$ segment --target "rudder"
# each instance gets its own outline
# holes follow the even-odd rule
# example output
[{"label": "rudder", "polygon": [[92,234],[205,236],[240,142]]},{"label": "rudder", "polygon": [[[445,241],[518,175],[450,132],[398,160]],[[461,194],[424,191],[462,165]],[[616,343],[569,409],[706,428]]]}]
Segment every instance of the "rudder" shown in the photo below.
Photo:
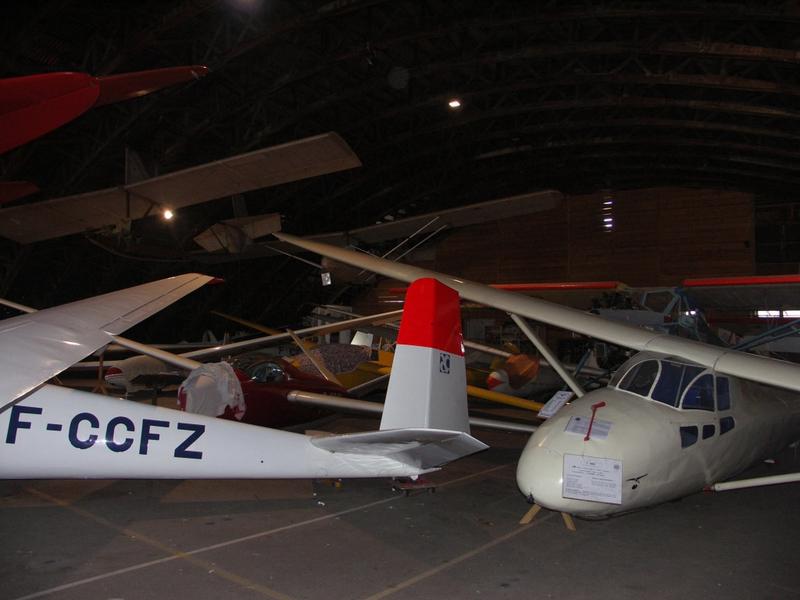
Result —
[{"label": "rudder", "polygon": [[463,339],[461,328],[460,300],[457,292],[431,277],[414,281],[408,289],[380,429],[425,428],[469,432]]}]

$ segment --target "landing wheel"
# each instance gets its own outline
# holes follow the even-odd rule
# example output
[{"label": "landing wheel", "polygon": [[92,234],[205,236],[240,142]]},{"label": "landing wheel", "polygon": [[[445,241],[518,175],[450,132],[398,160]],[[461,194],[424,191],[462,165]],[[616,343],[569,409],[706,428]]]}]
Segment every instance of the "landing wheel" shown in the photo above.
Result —
[{"label": "landing wheel", "polygon": [[415,480],[408,478],[399,478],[394,480],[392,486],[392,490],[396,492],[402,492],[405,496],[409,496],[413,493],[427,491],[427,493],[432,494],[436,492],[436,485],[420,477]]}]

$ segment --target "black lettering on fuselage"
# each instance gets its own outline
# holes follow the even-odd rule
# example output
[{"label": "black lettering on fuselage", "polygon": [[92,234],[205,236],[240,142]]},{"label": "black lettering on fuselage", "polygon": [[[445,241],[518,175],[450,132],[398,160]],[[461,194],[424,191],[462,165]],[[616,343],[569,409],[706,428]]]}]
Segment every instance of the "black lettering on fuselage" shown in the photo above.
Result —
[{"label": "black lettering on fuselage", "polygon": [[160,434],[151,432],[151,427],[160,427],[169,428],[169,422],[167,421],[152,419],[143,419],[142,424],[142,430],[139,447],[139,454],[146,455],[148,450],[148,444],[150,440],[156,440],[160,439]]},{"label": "black lettering on fuselage", "polygon": [[[116,453],[126,452],[136,446],[136,432],[141,431],[138,441],[138,454],[148,455],[150,441],[160,440],[162,435],[156,428],[171,429],[172,423],[166,420],[143,418],[139,426],[131,418],[124,416],[111,417],[103,429],[99,417],[89,412],[82,412],[73,416],[66,427],[68,440],[71,446],[80,450],[85,450],[99,444]],[[41,431],[58,432],[62,431],[62,424],[26,420],[24,415],[43,415],[43,408],[18,405],[11,406],[5,444],[17,444],[18,431],[35,429]],[[204,451],[190,449],[206,431],[206,424],[178,422],[176,426],[179,431],[189,432],[174,450],[172,455],[176,458],[202,460]],[[34,440],[37,444],[42,439],[35,436]],[[99,439],[102,433],[105,439]]]},{"label": "black lettering on fuselage", "polygon": [[20,415],[25,414],[42,414],[43,409],[39,407],[28,407],[17,404],[12,407],[10,412],[9,423],[6,439],[6,444],[12,444],[16,443],[16,438],[17,430],[22,429],[31,429],[31,421],[20,421]]},{"label": "black lettering on fuselage", "polygon": [[202,452],[198,451],[188,450],[189,446],[195,442],[205,431],[205,425],[201,424],[183,423],[178,423],[176,427],[180,430],[192,431],[192,432],[182,443],[178,445],[174,452],[174,457],[179,458],[202,459]]},{"label": "black lettering on fuselage", "polygon": [[122,452],[126,451],[132,446],[134,439],[130,437],[126,438],[120,443],[115,442],[114,436],[116,428],[121,425],[129,432],[133,432],[135,430],[133,422],[126,417],[119,416],[111,419],[106,428],[106,446],[111,450],[115,452]]},{"label": "black lettering on fuselage", "polygon": [[85,421],[89,423],[92,428],[99,428],[99,421],[96,416],[90,413],[84,412],[73,417],[70,424],[68,437],[70,442],[75,448],[82,449],[87,449],[93,446],[97,439],[97,435],[93,433],[88,436],[85,440],[78,439],[78,429],[81,423]]}]

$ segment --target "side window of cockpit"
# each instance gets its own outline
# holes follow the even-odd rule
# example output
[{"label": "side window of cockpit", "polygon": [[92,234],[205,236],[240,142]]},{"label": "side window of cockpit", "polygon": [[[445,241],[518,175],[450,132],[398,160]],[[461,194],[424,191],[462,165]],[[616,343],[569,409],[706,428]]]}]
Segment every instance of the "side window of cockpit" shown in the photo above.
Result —
[{"label": "side window of cockpit", "polygon": [[705,374],[700,377],[689,387],[684,396],[682,404],[683,409],[705,410],[714,411],[714,380],[712,374]]},{"label": "side window of cockpit", "polygon": [[728,378],[717,376],[716,381],[717,411],[729,410],[731,406],[729,383]]},{"label": "side window of cockpit", "polygon": [[696,443],[698,439],[698,426],[684,426],[680,427],[681,445],[682,449],[688,447]]},{"label": "side window of cockpit", "polygon": [[734,418],[730,416],[720,418],[719,422],[720,426],[720,436],[732,430],[735,426],[735,422]]},{"label": "side window of cockpit", "polygon": [[659,362],[655,360],[648,360],[640,363],[633,367],[625,376],[619,386],[619,389],[625,390],[643,396],[648,396],[659,371]]}]

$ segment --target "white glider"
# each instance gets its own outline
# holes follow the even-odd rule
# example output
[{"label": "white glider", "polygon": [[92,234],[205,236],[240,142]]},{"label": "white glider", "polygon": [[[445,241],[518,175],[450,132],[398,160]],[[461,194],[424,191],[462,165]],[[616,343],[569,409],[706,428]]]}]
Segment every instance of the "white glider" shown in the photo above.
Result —
[{"label": "white glider", "polygon": [[[509,312],[524,331],[528,329],[523,316],[641,351],[619,368],[607,387],[583,394],[556,414],[535,431],[522,453],[517,470],[517,482],[524,495],[544,507],[584,517],[599,517],[617,514],[663,502],[714,486],[800,437],[800,365],[709,345],[606,320],[591,314],[413,266],[390,261],[281,233],[275,235],[281,240],[340,262],[407,282],[422,277],[432,277],[458,291],[462,298]],[[800,474],[779,479],[800,481]],[[774,478],[764,479],[763,484],[775,483]]]},{"label": "white glider", "polygon": [[[380,431],[323,437],[314,437],[112,399],[72,389],[44,384],[50,377],[112,340],[115,335],[210,279],[200,275],[187,275],[16,317],[0,323],[0,389],[9,401],[0,415],[0,478],[235,478],[412,477],[437,469],[448,462],[487,448],[469,434],[458,294],[433,280],[418,281],[410,288],[385,409]],[[443,318],[437,316],[445,306]]]}]

